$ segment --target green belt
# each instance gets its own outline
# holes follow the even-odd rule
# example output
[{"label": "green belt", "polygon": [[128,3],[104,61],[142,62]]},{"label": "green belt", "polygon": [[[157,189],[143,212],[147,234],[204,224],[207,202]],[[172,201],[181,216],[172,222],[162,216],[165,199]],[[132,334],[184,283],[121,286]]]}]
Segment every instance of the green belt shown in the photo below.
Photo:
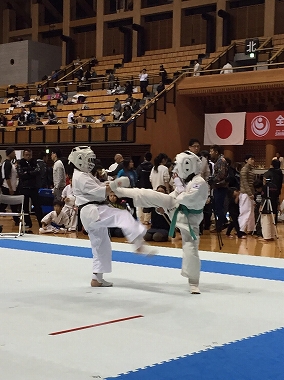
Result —
[{"label": "green belt", "polygon": [[[187,218],[190,214],[199,214],[203,212],[203,209],[198,210],[190,209],[183,205],[179,205],[179,207],[175,210],[171,223],[169,232],[169,236],[172,237],[174,236],[175,228],[177,220],[177,214],[180,212],[184,214]],[[192,228],[188,222],[188,224],[190,233],[193,239],[193,240],[197,240],[197,238]]]}]

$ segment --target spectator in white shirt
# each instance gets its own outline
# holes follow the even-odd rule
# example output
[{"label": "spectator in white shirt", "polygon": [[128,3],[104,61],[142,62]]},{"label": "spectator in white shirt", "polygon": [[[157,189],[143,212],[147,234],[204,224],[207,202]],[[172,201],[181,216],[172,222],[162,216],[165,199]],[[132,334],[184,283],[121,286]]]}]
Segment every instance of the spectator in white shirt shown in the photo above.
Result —
[{"label": "spectator in white shirt", "polygon": [[167,155],[163,153],[160,153],[154,160],[154,166],[151,171],[150,176],[149,178],[152,185],[153,190],[157,190],[158,186],[162,185],[166,187],[168,194],[169,192],[169,185],[170,177],[168,169],[165,165],[168,159]]},{"label": "spectator in white shirt", "polygon": [[193,76],[200,76],[201,66],[199,62],[198,61],[197,59],[194,63],[193,74]]},{"label": "spectator in white shirt", "polygon": [[53,171],[54,194],[54,200],[58,200],[61,201],[62,192],[63,190],[66,185],[66,176],[65,169],[63,163],[61,159],[62,155],[61,150],[56,148],[52,150],[51,154],[51,158],[54,162]]},{"label": "spectator in white shirt", "polygon": [[143,94],[143,95],[145,98],[148,94],[147,90],[148,82],[148,75],[146,71],[146,69],[145,67],[139,75],[140,83],[140,90]]},{"label": "spectator in white shirt", "polygon": [[75,115],[77,111],[75,109],[73,112],[72,110],[69,114],[68,112],[67,119],[67,123],[70,124],[74,124],[76,122]]},{"label": "spectator in white shirt", "polygon": [[220,72],[220,74],[228,74],[233,73],[233,68],[230,62],[229,62],[227,63],[226,63],[223,67]]}]

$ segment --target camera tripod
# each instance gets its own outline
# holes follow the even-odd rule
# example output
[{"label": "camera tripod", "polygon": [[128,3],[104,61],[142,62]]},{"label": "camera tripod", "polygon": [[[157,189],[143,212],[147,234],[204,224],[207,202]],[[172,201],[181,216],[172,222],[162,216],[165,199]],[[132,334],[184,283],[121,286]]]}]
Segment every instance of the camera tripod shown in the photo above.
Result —
[{"label": "camera tripod", "polygon": [[216,213],[215,205],[215,201],[214,196],[211,195],[210,198],[211,199],[210,201],[212,206],[213,216],[214,214],[215,227],[217,235],[218,245],[219,243],[219,249],[221,250],[224,244],[223,242],[221,233],[222,229],[222,225],[219,225],[218,221],[218,217]]},{"label": "camera tripod", "polygon": [[279,236],[277,230],[275,218],[272,207],[271,200],[269,193],[269,186],[267,186],[267,191],[266,198],[265,198],[260,211],[253,230],[252,235],[255,233],[258,223],[260,223],[261,216],[263,213],[263,209],[264,211],[265,207],[268,213],[265,213],[265,215],[267,214],[268,215],[270,214],[272,219],[272,223],[274,227],[274,236],[276,237],[278,244],[278,248],[281,253],[281,250],[279,242]]}]

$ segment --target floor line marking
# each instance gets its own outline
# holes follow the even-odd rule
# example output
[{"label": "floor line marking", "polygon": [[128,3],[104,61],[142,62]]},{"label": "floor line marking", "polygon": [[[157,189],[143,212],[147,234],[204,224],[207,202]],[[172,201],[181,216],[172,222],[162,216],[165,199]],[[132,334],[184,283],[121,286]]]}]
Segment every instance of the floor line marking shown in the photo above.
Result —
[{"label": "floor line marking", "polygon": [[79,327],[66,330],[59,331],[48,334],[49,335],[53,336],[67,333],[81,330],[91,328],[105,325],[110,324],[126,321],[143,317],[143,315],[137,315],[135,316],[134,316],[108,321],[95,324],[84,326]]}]

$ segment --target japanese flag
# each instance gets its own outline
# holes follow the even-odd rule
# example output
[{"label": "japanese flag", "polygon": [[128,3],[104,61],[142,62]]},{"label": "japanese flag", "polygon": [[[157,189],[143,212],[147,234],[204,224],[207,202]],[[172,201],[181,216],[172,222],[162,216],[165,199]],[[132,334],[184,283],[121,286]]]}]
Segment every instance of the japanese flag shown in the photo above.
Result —
[{"label": "japanese flag", "polygon": [[211,145],[215,144],[220,145],[243,145],[244,141],[244,135],[246,112],[240,112],[238,113],[225,113],[209,114],[205,114],[205,122],[204,141],[204,145]]}]

